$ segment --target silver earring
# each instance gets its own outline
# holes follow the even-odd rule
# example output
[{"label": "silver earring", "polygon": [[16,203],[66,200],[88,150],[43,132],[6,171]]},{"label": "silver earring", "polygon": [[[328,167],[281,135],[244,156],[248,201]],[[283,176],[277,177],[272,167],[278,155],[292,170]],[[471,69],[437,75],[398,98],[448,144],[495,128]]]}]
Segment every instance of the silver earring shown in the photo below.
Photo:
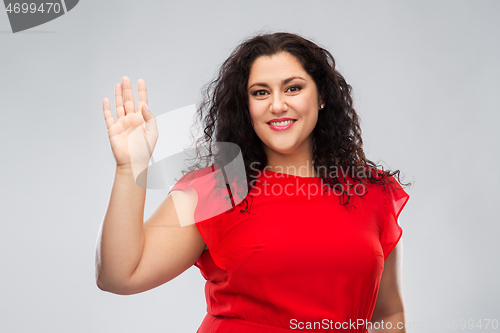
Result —
[{"label": "silver earring", "polygon": [[320,110],[322,110],[324,108],[324,104],[321,104],[320,106]]}]

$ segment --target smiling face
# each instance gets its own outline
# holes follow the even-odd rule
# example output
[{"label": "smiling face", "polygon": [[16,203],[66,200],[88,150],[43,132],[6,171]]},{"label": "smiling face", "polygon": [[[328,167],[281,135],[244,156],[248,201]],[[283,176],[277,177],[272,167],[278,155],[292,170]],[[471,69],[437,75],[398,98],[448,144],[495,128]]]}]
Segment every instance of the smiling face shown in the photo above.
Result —
[{"label": "smiling face", "polygon": [[[275,163],[296,164],[311,159],[311,151],[310,142],[313,130],[317,122],[320,102],[316,85],[312,78],[304,69],[298,59],[288,53],[284,52],[269,56],[262,56],[256,59],[251,68],[248,83],[249,110],[254,130],[264,144],[264,149],[268,157],[269,164]],[[284,123],[274,123],[284,118],[292,120]],[[287,162],[282,161],[287,158]]]}]

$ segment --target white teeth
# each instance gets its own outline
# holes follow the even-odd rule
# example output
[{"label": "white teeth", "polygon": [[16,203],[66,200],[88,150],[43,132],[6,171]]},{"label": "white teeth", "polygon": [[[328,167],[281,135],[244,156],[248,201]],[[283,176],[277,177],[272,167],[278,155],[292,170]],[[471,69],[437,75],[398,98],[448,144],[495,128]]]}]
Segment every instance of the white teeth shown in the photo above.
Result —
[{"label": "white teeth", "polygon": [[286,120],[288,121],[274,122],[270,122],[270,125],[275,126],[284,126],[290,124],[294,122],[294,120]]}]

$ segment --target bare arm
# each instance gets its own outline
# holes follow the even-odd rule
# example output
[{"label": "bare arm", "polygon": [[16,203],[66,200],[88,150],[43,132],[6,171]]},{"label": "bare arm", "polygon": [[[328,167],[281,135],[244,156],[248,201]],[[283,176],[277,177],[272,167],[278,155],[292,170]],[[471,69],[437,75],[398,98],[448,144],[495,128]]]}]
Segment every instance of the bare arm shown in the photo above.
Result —
[{"label": "bare arm", "polygon": [[[173,191],[158,208],[145,224],[143,220],[146,189],[136,184],[137,165],[147,166],[158,136],[154,116],[142,106],[147,102],[147,95],[144,81],[138,80],[139,98],[139,112],[135,112],[132,90],[128,77],[124,77],[121,84],[115,85],[115,102],[118,121],[115,123],[110,111],[109,100],[103,100],[103,109],[112,148],[117,164],[115,178],[108,207],[99,232],[96,248],[96,282],[100,289],[119,294],[133,294],[153,288],[172,279],[192,265],[201,254],[205,245],[194,223],[194,211],[197,201],[196,190],[188,188],[184,191]],[[149,152],[144,153],[139,150],[134,156],[134,143],[133,132],[141,125],[145,133],[138,132],[137,141],[147,139]],[[186,227],[180,227],[179,218],[183,221]],[[178,215],[175,206],[180,210]],[[141,142],[136,146],[141,147]]]},{"label": "bare arm", "polygon": [[[205,244],[194,222],[194,213],[197,202],[197,194],[193,188],[189,187],[183,191],[172,191],[171,193],[144,224],[144,233],[145,241],[142,256],[137,267],[126,284],[126,293],[133,294],[148,290],[168,282],[192,266],[200,256],[205,248]],[[183,221],[182,226],[179,221]]]},{"label": "bare arm", "polygon": [[114,182],[107,210],[101,225],[99,232],[96,249],[96,274],[97,284],[102,290],[106,283],[119,284],[124,284],[132,274],[137,266],[142,255],[144,244],[144,233],[143,218],[146,190],[140,187],[136,184],[130,167],[117,167]]},{"label": "bare arm", "polygon": [[[369,329],[369,333],[393,332],[404,333],[407,331],[403,326],[405,319],[404,304],[402,294],[402,280],[401,276],[402,270],[402,240],[400,240],[396,246],[391,252],[384,262],[384,270],[382,275],[376,305],[371,320],[372,323],[378,322],[380,329]],[[388,321],[391,324],[387,325]]]}]

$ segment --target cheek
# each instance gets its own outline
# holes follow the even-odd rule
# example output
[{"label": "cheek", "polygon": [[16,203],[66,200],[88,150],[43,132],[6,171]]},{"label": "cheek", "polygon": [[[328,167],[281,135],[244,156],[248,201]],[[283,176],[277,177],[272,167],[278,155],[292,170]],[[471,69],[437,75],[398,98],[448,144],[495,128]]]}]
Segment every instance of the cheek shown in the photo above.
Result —
[{"label": "cheek", "polygon": [[259,120],[262,117],[263,113],[258,103],[254,102],[249,102],[249,109],[250,117],[251,119],[253,124]]},{"label": "cheek", "polygon": [[303,112],[309,114],[307,115],[312,115],[312,114],[316,108],[317,101],[313,95],[311,94],[312,95],[303,96],[303,98],[297,101],[300,103],[300,109],[304,111]]},{"label": "cheek", "polygon": [[307,123],[312,127],[315,127],[317,122],[318,116],[318,111],[315,106],[315,101],[309,98],[305,98],[297,102],[299,103],[297,105],[296,103],[297,110],[300,110],[300,114],[307,119]]}]

